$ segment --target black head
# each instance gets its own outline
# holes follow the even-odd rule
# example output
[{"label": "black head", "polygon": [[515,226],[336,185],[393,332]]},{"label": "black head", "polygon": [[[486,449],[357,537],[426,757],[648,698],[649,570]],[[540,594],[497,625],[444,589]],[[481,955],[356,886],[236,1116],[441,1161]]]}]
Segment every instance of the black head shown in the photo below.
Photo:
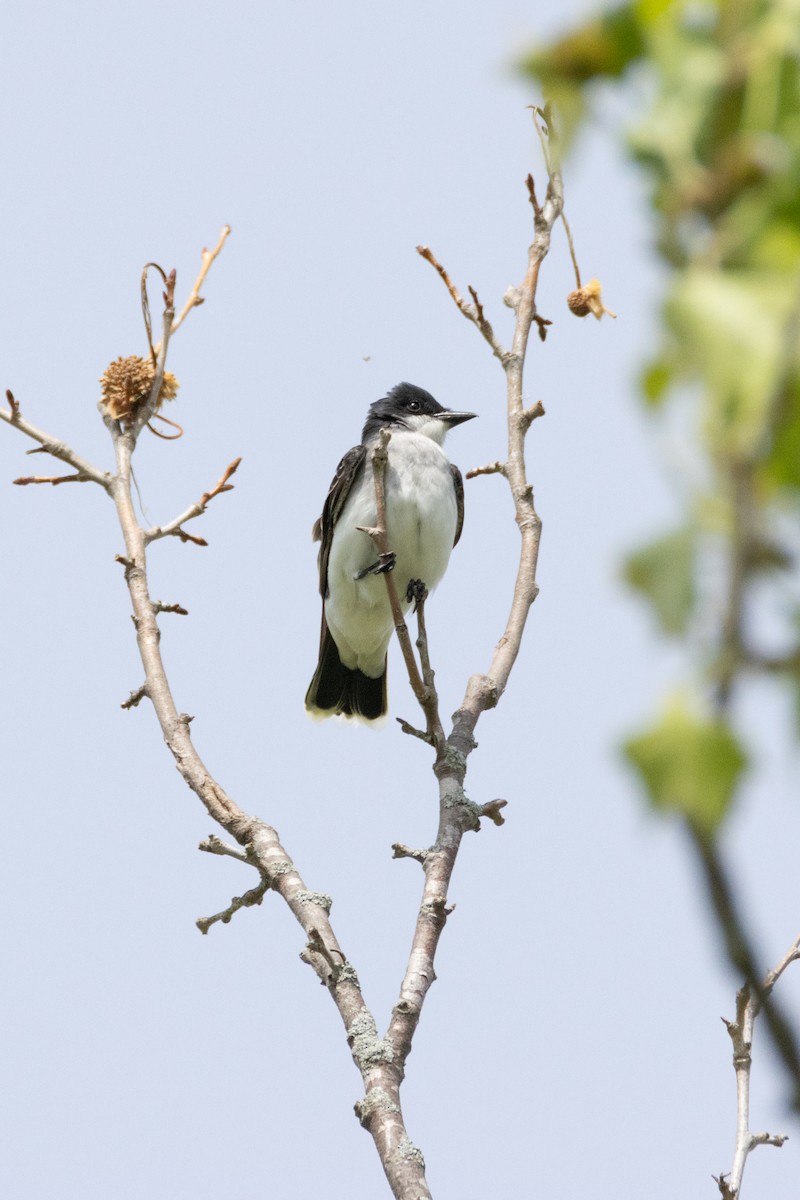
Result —
[{"label": "black head", "polygon": [[424,434],[441,443],[446,432],[451,427],[473,418],[477,414],[449,411],[438,403],[430,393],[412,384],[402,382],[394,387],[385,397],[373,403],[370,407],[362,434],[362,443],[366,444],[377,437],[382,428],[407,430]]}]

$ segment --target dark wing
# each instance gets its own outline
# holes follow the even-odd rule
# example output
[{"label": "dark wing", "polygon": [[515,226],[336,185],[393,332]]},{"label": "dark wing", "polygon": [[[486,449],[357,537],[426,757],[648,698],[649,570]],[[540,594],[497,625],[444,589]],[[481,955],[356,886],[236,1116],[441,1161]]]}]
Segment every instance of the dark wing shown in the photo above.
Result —
[{"label": "dark wing", "polygon": [[367,453],[366,447],[362,444],[353,448],[343,457],[338,466],[325,501],[321,517],[315,522],[312,533],[313,541],[321,541],[319,561],[320,592],[324,600],[328,593],[328,564],[334,528],[346,501],[352,486],[362,469]]},{"label": "dark wing", "polygon": [[462,533],[464,518],[464,490],[463,479],[460,470],[454,465],[450,463],[450,471],[452,476],[457,508],[457,518],[456,527],[453,545],[457,545]]}]

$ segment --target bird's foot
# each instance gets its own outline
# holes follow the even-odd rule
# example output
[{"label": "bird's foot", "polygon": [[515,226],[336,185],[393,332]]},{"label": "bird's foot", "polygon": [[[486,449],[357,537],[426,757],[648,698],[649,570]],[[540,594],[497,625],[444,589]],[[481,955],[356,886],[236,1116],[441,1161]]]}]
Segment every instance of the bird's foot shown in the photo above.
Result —
[{"label": "bird's foot", "polygon": [[406,599],[409,603],[413,602],[415,612],[428,596],[428,591],[424,582],[418,579],[413,579],[409,581],[406,593]]},{"label": "bird's foot", "polygon": [[355,579],[360,580],[369,575],[374,575],[383,574],[393,570],[396,563],[396,553],[390,550],[388,553],[379,555],[377,561],[357,573]]}]

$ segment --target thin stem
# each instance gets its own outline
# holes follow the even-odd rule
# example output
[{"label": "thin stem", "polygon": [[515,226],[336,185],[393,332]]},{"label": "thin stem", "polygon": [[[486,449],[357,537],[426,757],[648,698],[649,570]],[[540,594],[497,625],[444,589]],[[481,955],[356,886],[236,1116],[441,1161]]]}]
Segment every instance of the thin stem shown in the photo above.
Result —
[{"label": "thin stem", "polygon": [[205,247],[202,252],[202,265],[188,298],[183,308],[172,324],[172,335],[177,331],[190,311],[205,302],[200,295],[200,291],[210,268],[214,261],[221,251],[227,238],[231,232],[230,226],[225,225],[222,230],[217,244],[211,252]]},{"label": "thin stem", "polygon": [[18,404],[10,411],[0,409],[0,418],[7,423],[41,445],[42,450],[75,468],[80,476],[99,485],[108,491],[111,485],[112,477],[110,473],[102,471],[81,457],[65,443],[40,430],[21,417]]},{"label": "thin stem", "polygon": [[771,1135],[767,1132],[752,1134],[750,1127],[750,1082],[755,1022],[777,981],[789,965],[800,958],[800,937],[795,940],[782,960],[756,987],[746,984],[736,995],[736,1020],[725,1022],[733,1044],[733,1063],[736,1076],[737,1104],[736,1138],[731,1172],[716,1179],[723,1200],[735,1200],[739,1197],[747,1157],[757,1145],[782,1146],[787,1139],[785,1135]]}]

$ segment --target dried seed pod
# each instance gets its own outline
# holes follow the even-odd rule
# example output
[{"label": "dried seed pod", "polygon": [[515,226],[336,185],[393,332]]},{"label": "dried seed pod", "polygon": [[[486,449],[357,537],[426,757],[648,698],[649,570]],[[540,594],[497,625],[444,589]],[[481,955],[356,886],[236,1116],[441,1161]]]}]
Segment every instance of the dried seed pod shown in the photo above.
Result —
[{"label": "dried seed pod", "polygon": [[[148,398],[154,381],[155,369],[151,361],[135,356],[120,357],[109,364],[100,380],[102,393],[102,404],[113,419],[132,420],[139,408]],[[179,384],[173,373],[165,372],[159,396],[159,405],[166,400],[172,400],[176,397]]]},{"label": "dried seed pod", "polygon": [[586,284],[570,293],[567,298],[568,307],[576,316],[583,317],[591,313],[599,320],[606,314],[615,319],[616,314],[607,309],[602,302],[600,281],[594,278]]}]

